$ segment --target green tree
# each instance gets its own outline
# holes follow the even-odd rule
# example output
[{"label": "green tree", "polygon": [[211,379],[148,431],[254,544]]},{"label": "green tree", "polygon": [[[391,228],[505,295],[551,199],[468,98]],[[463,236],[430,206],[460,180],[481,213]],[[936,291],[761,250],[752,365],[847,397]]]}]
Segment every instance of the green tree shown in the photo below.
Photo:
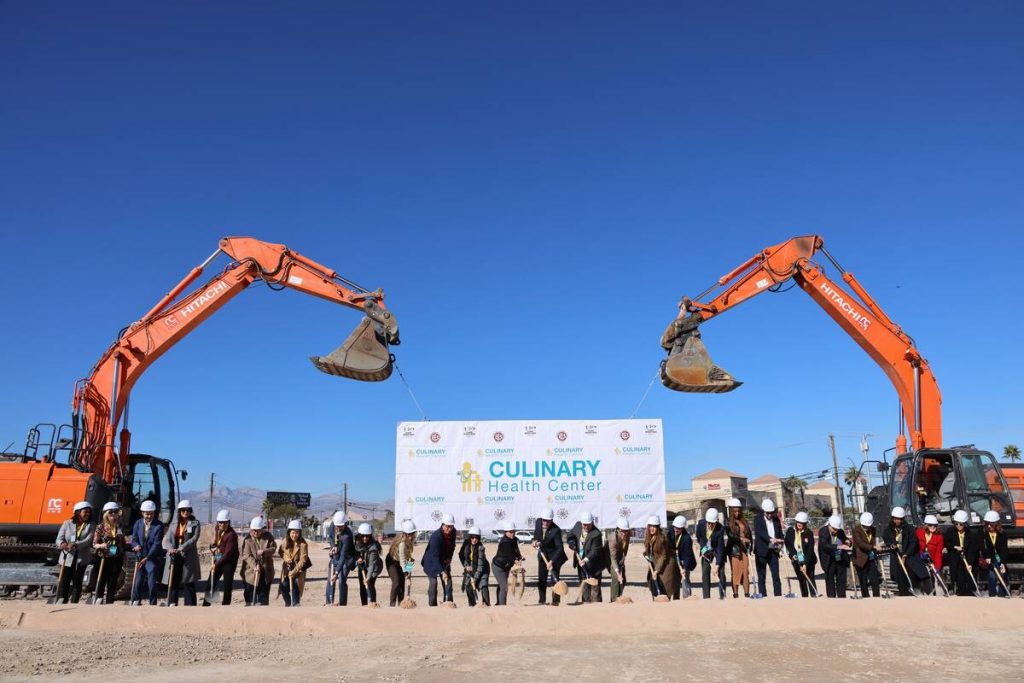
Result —
[{"label": "green tree", "polygon": [[849,487],[849,501],[853,506],[854,502],[854,489],[857,483],[861,479],[860,471],[857,467],[851,466],[845,471],[843,479],[845,484]]},{"label": "green tree", "polygon": [[800,500],[800,506],[803,506],[805,491],[809,484],[804,480],[795,475],[791,475],[781,481],[785,493],[787,493],[789,498],[789,502],[786,506],[787,510],[791,511],[797,508],[795,496],[798,492]]},{"label": "green tree", "polygon": [[1010,444],[1004,447],[1003,455],[1005,459],[1015,463],[1021,459],[1021,455],[1019,447],[1014,444]]}]

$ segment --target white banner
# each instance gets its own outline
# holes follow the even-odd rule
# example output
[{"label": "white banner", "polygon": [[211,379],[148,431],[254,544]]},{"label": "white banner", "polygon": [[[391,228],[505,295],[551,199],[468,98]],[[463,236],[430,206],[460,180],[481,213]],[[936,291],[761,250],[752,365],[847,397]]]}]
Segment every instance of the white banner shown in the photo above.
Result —
[{"label": "white banner", "polygon": [[612,528],[619,516],[627,517],[634,528],[645,526],[648,517],[655,514],[665,523],[665,492],[663,436],[661,419],[633,420],[494,421],[460,422],[402,422],[397,429],[395,506],[397,523],[411,518],[419,529],[437,528],[444,513],[454,514],[458,528],[478,526],[485,531],[497,529],[506,520],[512,520],[519,529],[533,529],[533,521],[541,507],[552,507],[557,524],[569,529],[584,510],[593,513],[600,528]]}]

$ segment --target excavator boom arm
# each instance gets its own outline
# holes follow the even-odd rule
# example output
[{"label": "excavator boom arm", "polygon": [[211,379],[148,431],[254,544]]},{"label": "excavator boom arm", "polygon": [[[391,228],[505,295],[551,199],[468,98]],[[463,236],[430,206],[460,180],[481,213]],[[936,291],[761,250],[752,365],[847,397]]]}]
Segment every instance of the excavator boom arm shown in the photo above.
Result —
[{"label": "excavator boom arm", "polygon": [[[941,447],[941,396],[934,375],[908,335],[887,316],[851,273],[845,272],[824,249],[821,236],[801,236],[765,249],[720,279],[707,293],[722,288],[713,299],[705,303],[684,297],[679,314],[662,335],[661,344],[670,353],[662,366],[662,380],[667,387],[680,391],[714,393],[730,391],[741,385],[731,375],[712,363],[700,338],[699,325],[765,291],[778,291],[779,286],[791,280],[801,287],[879,366],[890,380],[899,396],[904,423],[909,427],[913,449]],[[811,260],[819,250],[836,266],[851,293],[827,276],[822,268]],[[901,433],[896,442],[899,453],[907,450],[906,437]]]},{"label": "excavator boom arm", "polygon": [[[329,356],[311,358],[317,368],[328,373],[365,381],[378,381],[389,377],[392,365],[386,345],[399,343],[398,325],[394,317],[384,306],[382,290],[368,291],[339,277],[336,272],[280,245],[263,242],[249,237],[230,237],[221,240],[216,252],[194,269],[143,317],[128,327],[97,362],[89,377],[77,382],[73,403],[73,423],[77,442],[74,457],[79,468],[100,474],[106,482],[112,482],[124,469],[130,449],[130,433],[123,429],[115,446],[116,430],[124,414],[132,388],[147,368],[163,354],[256,280],[262,280],[271,288],[287,287],[345,306],[363,311],[366,317],[340,348]],[[179,299],[180,295],[195,281],[220,252],[233,260],[219,275]]]}]

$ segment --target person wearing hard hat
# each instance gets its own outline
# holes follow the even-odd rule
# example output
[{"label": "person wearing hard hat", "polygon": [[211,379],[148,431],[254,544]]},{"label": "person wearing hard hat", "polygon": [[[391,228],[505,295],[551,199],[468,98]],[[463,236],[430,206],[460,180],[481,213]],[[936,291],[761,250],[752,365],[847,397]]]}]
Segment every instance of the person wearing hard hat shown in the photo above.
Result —
[{"label": "person wearing hard hat", "polygon": [[115,600],[117,585],[124,563],[124,548],[129,544],[120,522],[120,507],[117,502],[110,501],[103,506],[101,519],[94,532],[93,541],[94,555],[99,558],[98,570],[93,601],[98,604],[112,604]]},{"label": "person wearing hard hat", "polygon": [[[938,520],[936,516],[930,514],[925,516],[923,526],[916,530],[919,549],[919,557],[927,569],[929,564],[933,567],[936,574],[942,571],[944,540],[938,528]],[[934,593],[935,589],[933,577],[929,571],[927,576],[921,579],[921,589],[926,593]]]},{"label": "person wearing hard hat", "polygon": [[141,603],[141,590],[144,582],[147,588],[149,605],[157,605],[157,583],[160,567],[164,560],[162,541],[164,533],[164,525],[157,517],[157,505],[151,500],[146,500],[141,503],[141,518],[136,521],[133,527],[131,542],[133,551],[135,552],[137,569],[133,570],[134,578],[130,600],[133,605]]},{"label": "person wearing hard hat", "polygon": [[462,591],[467,594],[468,603],[470,607],[476,606],[478,594],[482,604],[489,606],[490,602],[488,583],[490,574],[490,564],[487,559],[485,550],[481,540],[481,533],[479,527],[473,526],[468,531],[459,552],[459,559],[463,566],[463,574]]},{"label": "person wearing hard hat", "polygon": [[260,515],[250,521],[248,535],[243,541],[240,553],[240,573],[243,578],[244,586],[243,590],[246,606],[268,605],[270,589],[275,573],[273,558],[277,545],[271,533],[266,530],[266,522]]},{"label": "person wearing hard hat", "polygon": [[674,551],[662,529],[660,516],[652,515],[647,520],[644,543],[644,558],[648,564],[648,584],[654,599],[664,595],[668,600],[678,593],[680,577],[678,564],[675,558]]},{"label": "person wearing hard hat", "polygon": [[62,552],[59,557],[60,571],[57,590],[57,602],[66,602],[78,603],[81,595],[84,573],[92,558],[93,526],[91,522],[92,508],[90,503],[83,501],[74,505],[72,518],[64,521],[59,530],[55,542]]},{"label": "person wearing hard hat", "polygon": [[705,513],[704,519],[700,520],[695,530],[696,540],[700,550],[702,591],[703,599],[711,599],[711,578],[713,573],[716,577],[718,582],[720,599],[725,599],[725,532],[717,509],[709,508]]},{"label": "person wearing hard hat", "polygon": [[738,599],[740,586],[742,585],[745,597],[750,597],[749,567],[749,554],[752,543],[752,534],[748,523],[743,515],[742,505],[738,498],[732,498],[725,504],[728,518],[724,526],[726,535],[725,552],[729,562],[733,597]]},{"label": "person wearing hard hat", "polygon": [[421,564],[428,579],[428,606],[437,606],[437,582],[441,578],[443,586],[443,602],[454,602],[451,567],[451,562],[455,552],[456,538],[454,515],[447,513],[442,516],[440,527],[433,532],[421,559]]},{"label": "person wearing hard hat", "polygon": [[863,598],[869,597],[869,588],[873,597],[879,597],[881,578],[878,563],[878,553],[881,548],[880,542],[874,524],[874,518],[871,512],[863,512],[859,518],[859,522],[854,528],[852,534],[852,542],[854,550],[853,563],[857,573],[857,579]]},{"label": "person wearing hard hat", "polygon": [[620,517],[617,521],[615,530],[607,542],[607,546],[609,561],[610,585],[610,602],[614,602],[621,596],[626,583],[626,558],[629,550],[632,531],[628,518]]},{"label": "person wearing hard hat", "polygon": [[673,550],[680,572],[679,588],[672,597],[676,600],[689,598],[691,594],[690,574],[696,567],[696,558],[693,551],[693,539],[687,529],[687,520],[685,516],[680,514],[673,518],[668,534],[669,543]]},{"label": "person wearing hard hat", "polygon": [[167,605],[177,607],[179,592],[184,593],[184,605],[189,606],[197,606],[196,583],[202,578],[197,544],[200,536],[200,524],[195,518],[189,501],[183,498],[177,506],[177,520],[171,523],[165,533],[162,546],[166,552],[165,570],[164,575],[168,581]]},{"label": "person wearing hard hat", "polygon": [[1008,556],[1008,544],[1007,537],[1002,528],[1000,514],[994,510],[989,510],[983,517],[984,527],[981,531],[981,542],[979,546],[979,568],[982,576],[987,578],[989,596],[994,597],[1000,594],[1009,598],[1006,590],[1008,577],[1007,573],[1006,560]]},{"label": "person wearing hard hat", "polygon": [[954,593],[960,596],[971,596],[975,594],[976,589],[973,577],[974,568],[977,563],[979,552],[977,534],[968,526],[969,516],[968,512],[964,510],[957,510],[953,516],[953,525],[944,533],[944,563],[948,568],[953,587]]},{"label": "person wearing hard hat", "polygon": [[905,521],[906,513],[905,509],[899,505],[892,509],[890,517],[890,523],[883,534],[883,544],[890,553],[889,576],[894,577],[898,588],[898,594],[902,596],[910,596],[916,588],[920,573],[917,569],[920,562],[918,558],[919,550],[916,533],[913,527]]},{"label": "person wearing hard hat", "polygon": [[390,607],[396,607],[405,599],[406,580],[411,578],[412,571],[414,567],[413,553],[416,535],[416,528],[412,520],[404,520],[401,525],[401,532],[396,534],[385,557],[385,567],[391,582],[389,601]]},{"label": "person wearing hard hat", "polygon": [[832,514],[826,525],[819,530],[818,539],[818,552],[826,584],[826,596],[830,598],[845,598],[852,546],[844,530],[842,517],[838,514]]},{"label": "person wearing hard hat", "polygon": [[799,511],[795,516],[794,525],[787,530],[785,537],[785,545],[799,583],[802,597],[808,597],[812,592],[814,597],[817,597],[815,574],[817,563],[814,544],[814,535],[808,526],[809,517],[806,511]]},{"label": "person wearing hard hat", "polygon": [[[602,533],[596,527],[592,513],[584,511],[579,518],[578,527],[574,526],[569,546],[573,551],[573,561],[582,586],[581,597],[582,602],[602,602],[600,583],[604,566],[604,543]],[[593,585],[583,582],[588,578],[597,580],[599,584]]]},{"label": "person wearing hard hat", "polygon": [[779,598],[782,594],[779,561],[784,543],[784,537],[780,519],[777,514],[775,502],[766,497],[761,504],[762,514],[756,516],[754,522],[754,547],[755,563],[758,579],[758,595],[767,596],[766,575],[770,569],[772,580],[773,595]]},{"label": "person wearing hard hat", "polygon": [[329,563],[325,600],[327,605],[333,605],[335,593],[337,592],[339,606],[346,606],[348,594],[348,575],[356,566],[353,534],[349,526],[347,514],[342,511],[336,511],[333,516],[333,537],[329,554],[330,558]]},{"label": "person wearing hard hat", "polygon": [[375,583],[383,568],[383,563],[381,559],[382,549],[380,544],[374,536],[372,526],[364,522],[359,525],[354,541],[361,605],[376,604],[377,600]]},{"label": "person wearing hard hat", "polygon": [[[535,528],[535,537],[532,546],[538,550],[538,582],[539,604],[546,604],[546,591],[549,583],[554,584],[560,580],[560,571],[562,566],[567,560],[563,544],[561,528],[553,520],[553,509],[544,507],[539,514]],[[560,604],[560,596],[553,592],[551,605],[556,605]]]},{"label": "person wearing hard hat", "polygon": [[515,535],[516,525],[511,521],[506,521],[502,527],[502,532],[494,558],[491,563],[496,583],[496,605],[502,606],[507,604],[509,574],[513,568],[521,565],[523,557],[519,548],[519,542]]},{"label": "person wearing hard hat", "polygon": [[209,593],[213,594],[219,581],[223,579],[224,583],[222,591],[222,605],[230,605],[232,599],[233,581],[239,558],[239,550],[237,534],[232,526],[228,509],[222,509],[217,513],[215,535],[210,547],[214,562]]},{"label": "person wearing hard hat", "polygon": [[307,541],[302,537],[302,525],[299,519],[289,521],[285,538],[278,548],[278,554],[282,560],[281,573],[279,581],[279,591],[287,607],[299,607],[307,570],[311,565],[309,558]]}]

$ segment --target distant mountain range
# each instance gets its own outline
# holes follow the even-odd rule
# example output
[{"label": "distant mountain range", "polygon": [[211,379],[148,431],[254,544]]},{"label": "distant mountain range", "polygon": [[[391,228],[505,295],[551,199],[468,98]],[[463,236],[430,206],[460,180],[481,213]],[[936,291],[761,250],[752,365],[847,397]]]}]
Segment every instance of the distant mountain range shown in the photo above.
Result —
[{"label": "distant mountain range", "polygon": [[[238,525],[246,523],[260,512],[267,493],[264,489],[252,487],[231,488],[224,486],[215,486],[213,497],[213,516],[221,509],[227,509],[233,521]],[[393,510],[393,499],[378,502],[361,500],[356,500],[349,497],[349,515],[355,519],[360,517],[384,519],[388,510]],[[342,496],[339,492],[321,494],[312,498],[311,506],[305,513],[323,519],[342,507]],[[190,501],[197,519],[201,522],[207,522],[210,506],[209,488],[202,490],[182,491],[181,498]]]}]

